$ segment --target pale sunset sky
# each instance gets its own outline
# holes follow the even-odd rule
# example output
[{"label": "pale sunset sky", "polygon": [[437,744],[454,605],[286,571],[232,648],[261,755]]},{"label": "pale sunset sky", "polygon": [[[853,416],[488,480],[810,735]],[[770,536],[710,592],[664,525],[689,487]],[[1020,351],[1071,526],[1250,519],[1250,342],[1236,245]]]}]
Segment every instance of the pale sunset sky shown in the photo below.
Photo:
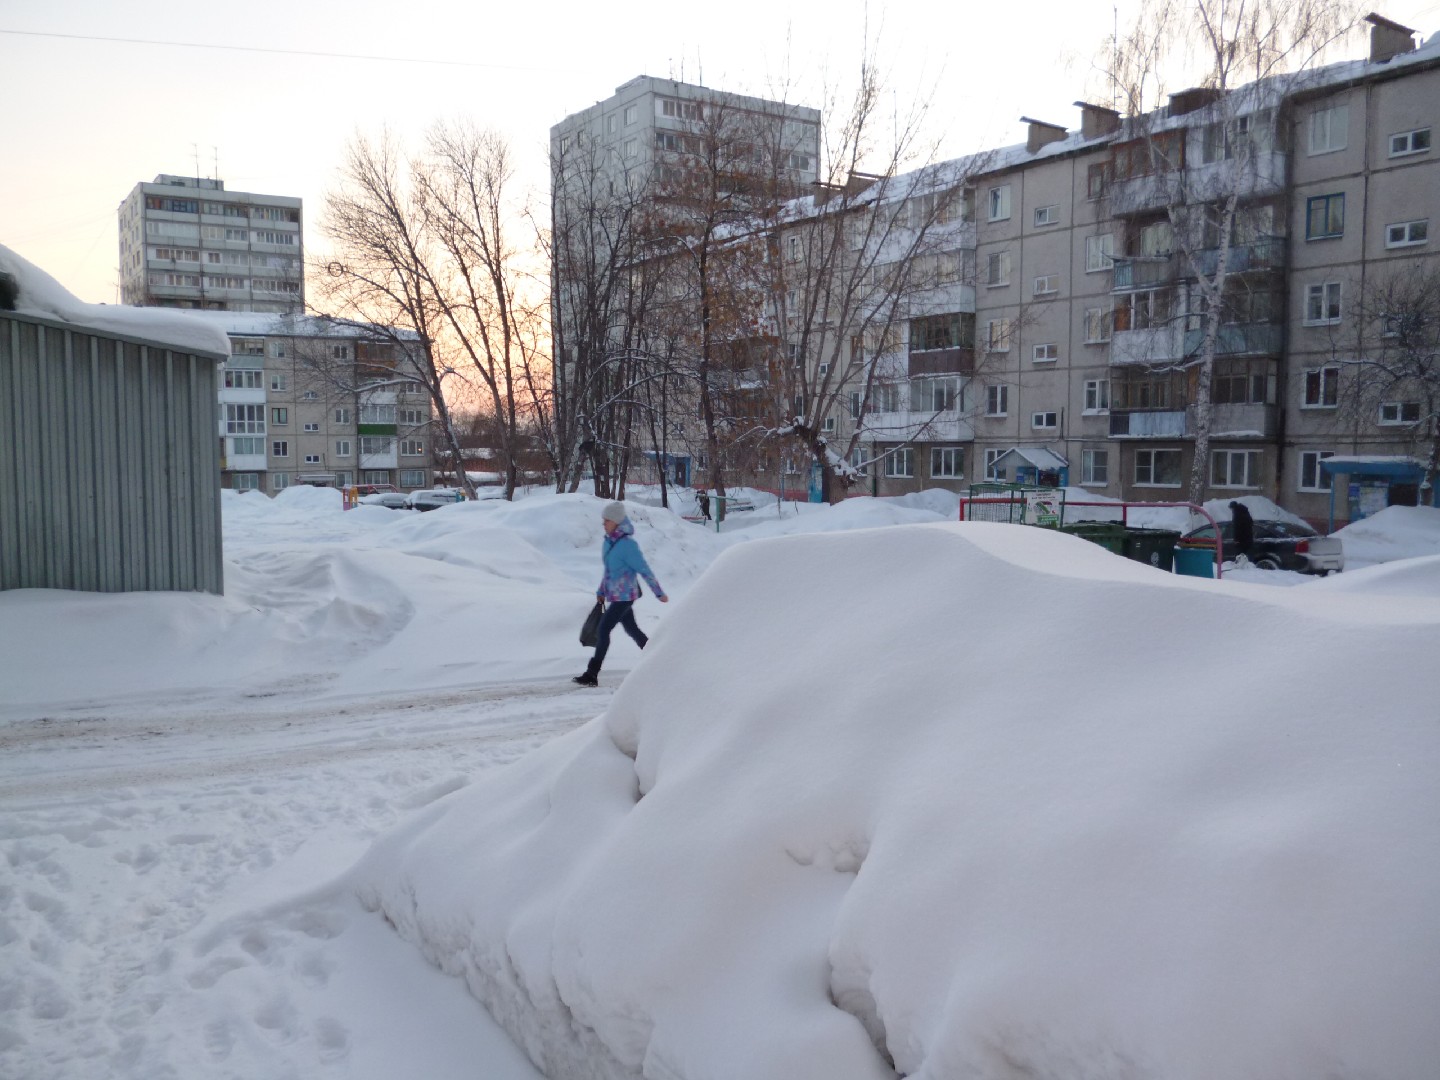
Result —
[{"label": "pale sunset sky", "polygon": [[[1123,30],[1135,2],[1028,0],[995,5],[744,0],[694,5],[636,0],[623,4],[448,2],[441,0],[295,0],[280,4],[175,5],[154,0],[5,0],[0,18],[0,242],[41,267],[86,302],[117,303],[117,207],[136,183],[166,173],[220,177],[229,189],[304,198],[306,254],[322,255],[321,210],[351,136],[392,130],[413,146],[436,120],[465,118],[502,132],[512,145],[521,183],[544,207],[548,129],[560,119],[611,95],[617,86],[642,73],[822,107],[822,85],[848,81],[872,39],[900,110],[922,92],[931,98],[931,123],[946,157],[1024,140],[1023,114],[1075,128],[1077,99],[1110,100],[1096,61],[1117,18]],[[1375,10],[1428,36],[1440,28],[1440,0],[1403,0]],[[1363,56],[1364,38],[1358,35],[1337,59]]]}]

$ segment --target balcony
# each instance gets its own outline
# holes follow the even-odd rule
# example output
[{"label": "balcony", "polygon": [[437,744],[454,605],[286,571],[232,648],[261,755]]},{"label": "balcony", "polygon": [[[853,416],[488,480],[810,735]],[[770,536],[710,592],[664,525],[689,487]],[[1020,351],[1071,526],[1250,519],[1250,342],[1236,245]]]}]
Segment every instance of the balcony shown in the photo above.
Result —
[{"label": "balcony", "polygon": [[[1234,245],[1228,250],[1226,262],[1226,273],[1237,273],[1256,270],[1281,269],[1286,265],[1287,243],[1284,237],[1265,237],[1251,243]],[[1219,267],[1219,249],[1207,249],[1196,254],[1195,261],[1204,277],[1212,277]]]},{"label": "balcony", "polygon": [[863,418],[862,437],[873,440],[886,441],[962,442],[974,440],[974,426],[957,411],[948,411],[937,413],[902,410],[890,412],[870,412]]},{"label": "balcony", "polygon": [[[1249,323],[1245,324],[1225,324],[1218,327],[1215,356],[1278,356],[1281,347],[1282,327],[1279,323]],[[1184,356],[1199,356],[1204,333],[1203,329],[1186,330],[1184,337]]]},{"label": "balcony", "polygon": [[1174,362],[1181,360],[1186,354],[1184,350],[1185,339],[1177,325],[1165,326],[1134,330],[1114,331],[1111,342],[1111,365],[1123,365]]},{"label": "balcony", "polygon": [[1173,173],[1143,175],[1128,179],[1116,179],[1111,182],[1108,192],[1110,211],[1116,215],[1127,215],[1160,209],[1185,202],[1183,179],[1180,173]]},{"label": "balcony", "polygon": [[1192,165],[1189,171],[1188,185],[1193,201],[1200,202],[1222,197],[1234,192],[1244,199],[1277,194],[1284,190],[1286,173],[1285,153],[1273,150],[1257,150],[1241,158]]},{"label": "balcony", "polygon": [[1169,284],[1177,280],[1179,272],[1179,258],[1174,255],[1160,256],[1124,256],[1114,258],[1112,291],[1123,291]]},{"label": "balcony", "polygon": [[974,372],[974,349],[969,347],[958,347],[954,348],[918,350],[912,351],[908,354],[908,374],[911,378],[930,375],[959,374],[968,375]]},{"label": "balcony", "polygon": [[1179,438],[1190,434],[1187,411],[1183,410],[1151,411],[1120,411],[1112,408],[1110,415],[1110,436],[1115,437],[1146,438]]}]

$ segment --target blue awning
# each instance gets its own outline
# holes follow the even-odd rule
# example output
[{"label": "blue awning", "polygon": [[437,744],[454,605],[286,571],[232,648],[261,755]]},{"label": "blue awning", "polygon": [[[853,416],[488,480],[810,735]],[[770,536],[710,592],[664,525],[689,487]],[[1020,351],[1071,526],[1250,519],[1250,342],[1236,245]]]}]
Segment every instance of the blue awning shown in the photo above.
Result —
[{"label": "blue awning", "polygon": [[1401,478],[1419,480],[1424,474],[1424,464],[1415,459],[1408,457],[1358,456],[1344,457],[1339,455],[1321,459],[1320,466],[1323,472],[1330,477],[1341,475]]}]

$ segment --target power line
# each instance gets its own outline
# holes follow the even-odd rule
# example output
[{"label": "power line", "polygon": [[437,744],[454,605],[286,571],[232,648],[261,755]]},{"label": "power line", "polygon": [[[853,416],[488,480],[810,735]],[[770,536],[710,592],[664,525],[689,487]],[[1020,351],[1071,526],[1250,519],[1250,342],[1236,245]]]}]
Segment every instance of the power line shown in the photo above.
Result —
[{"label": "power line", "polygon": [[280,55],[358,60],[523,71],[545,70],[532,65],[511,65],[421,58],[270,48],[249,46],[127,38],[106,36],[18,30],[0,28],[0,34],[73,40],[186,48],[210,49]]}]

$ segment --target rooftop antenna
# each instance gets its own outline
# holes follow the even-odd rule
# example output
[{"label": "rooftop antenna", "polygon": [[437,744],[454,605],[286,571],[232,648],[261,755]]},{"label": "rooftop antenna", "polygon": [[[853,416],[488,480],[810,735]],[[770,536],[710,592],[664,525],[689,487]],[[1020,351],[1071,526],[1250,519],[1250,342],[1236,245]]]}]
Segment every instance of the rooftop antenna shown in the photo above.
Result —
[{"label": "rooftop antenna", "polygon": [[1118,73],[1118,5],[1113,5],[1112,10],[1112,68],[1111,72],[1112,90],[1112,108],[1118,109],[1119,102]]},{"label": "rooftop antenna", "polygon": [[200,172],[198,162],[198,143],[192,143],[192,153],[194,161],[194,175],[197,181],[197,187],[200,176]]},{"label": "rooftop antenna", "polygon": [[213,162],[213,166],[212,179],[218,182],[219,178],[218,159],[218,146],[212,146]]}]

